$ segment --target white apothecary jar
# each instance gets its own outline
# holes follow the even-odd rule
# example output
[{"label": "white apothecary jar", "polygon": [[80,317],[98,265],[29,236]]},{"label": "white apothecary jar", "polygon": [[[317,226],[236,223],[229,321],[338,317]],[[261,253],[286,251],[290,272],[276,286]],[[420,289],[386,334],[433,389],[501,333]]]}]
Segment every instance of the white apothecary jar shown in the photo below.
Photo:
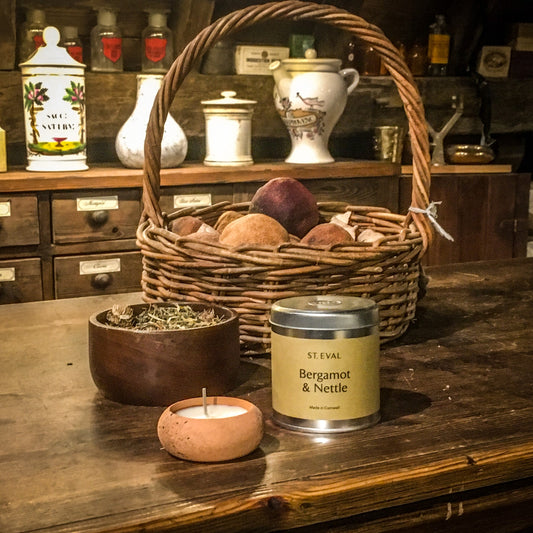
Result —
[{"label": "white apothecary jar", "polygon": [[257,101],[235,98],[236,94],[234,91],[223,91],[221,99],[202,101],[206,132],[206,155],[203,163],[208,166],[233,166],[248,165],[254,162],[251,154],[252,122],[253,108]]},{"label": "white apothecary jar", "polygon": [[44,29],[43,35],[44,45],[38,48],[28,60],[20,64],[22,75],[23,97],[27,155],[27,171],[79,171],[87,169],[86,158],[85,80],[84,75],[85,65],[73,59],[65,48],[58,46],[60,34],[57,28],[50,26]]}]

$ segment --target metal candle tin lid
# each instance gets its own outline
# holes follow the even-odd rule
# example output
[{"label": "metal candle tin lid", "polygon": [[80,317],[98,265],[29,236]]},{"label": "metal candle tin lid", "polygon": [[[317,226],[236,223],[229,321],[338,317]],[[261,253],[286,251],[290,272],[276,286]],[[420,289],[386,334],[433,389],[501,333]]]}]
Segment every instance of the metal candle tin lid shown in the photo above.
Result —
[{"label": "metal candle tin lid", "polygon": [[358,297],[329,295],[316,295],[286,298],[278,301],[272,305],[270,321],[271,325],[286,328],[312,330],[353,330],[372,327],[378,324],[379,316],[378,305],[372,300]]}]

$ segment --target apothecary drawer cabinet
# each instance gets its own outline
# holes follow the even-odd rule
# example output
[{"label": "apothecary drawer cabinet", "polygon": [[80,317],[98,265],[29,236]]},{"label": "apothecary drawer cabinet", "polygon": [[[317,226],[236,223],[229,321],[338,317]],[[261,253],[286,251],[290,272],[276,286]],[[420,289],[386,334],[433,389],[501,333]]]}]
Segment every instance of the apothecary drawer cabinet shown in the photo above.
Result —
[{"label": "apothecary drawer cabinet", "polygon": [[56,298],[65,298],[127,292],[132,292],[140,290],[140,284],[142,269],[140,252],[122,252],[120,253],[90,254],[54,257],[54,282]]},{"label": "apothecary drawer cabinet", "polygon": [[53,193],[51,198],[52,214],[52,239],[54,243],[59,244],[81,242],[104,241],[130,238],[134,238],[141,212],[140,190],[106,190],[104,191],[81,191],[62,193],[63,192]]},{"label": "apothecary drawer cabinet", "polygon": [[39,244],[39,232],[38,203],[37,196],[33,194],[22,194],[20,195],[0,196],[0,248],[14,246],[35,245]]},{"label": "apothecary drawer cabinet", "polygon": [[8,259],[0,261],[0,304],[33,301],[38,301],[43,299],[43,288],[42,281],[41,258]]}]

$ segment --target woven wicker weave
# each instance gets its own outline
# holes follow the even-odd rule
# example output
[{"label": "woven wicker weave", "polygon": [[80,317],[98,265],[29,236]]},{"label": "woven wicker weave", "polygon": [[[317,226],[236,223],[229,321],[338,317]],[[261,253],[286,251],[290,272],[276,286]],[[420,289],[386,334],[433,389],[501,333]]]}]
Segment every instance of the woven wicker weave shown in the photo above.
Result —
[{"label": "woven wicker weave", "polygon": [[270,342],[269,314],[272,303],[281,298],[306,294],[341,294],[373,298],[380,306],[380,334],[383,342],[399,337],[407,328],[414,315],[419,291],[420,261],[433,236],[428,217],[420,213],[394,214],[383,208],[351,206],[336,202],[318,204],[322,215],[327,221],[334,214],[351,211],[350,224],[374,229],[384,234],[385,238],[372,244],[356,243],[323,250],[295,243],[286,243],[276,248],[256,246],[235,248],[176,235],[166,229],[169,219],[192,214],[212,225],[225,210],[247,211],[248,205],[223,203],[204,208],[187,208],[167,216],[159,207],[161,145],[164,123],[175,94],[196,61],[218,40],[253,24],[270,20],[313,20],[347,31],[372,44],[383,60],[397,87],[408,120],[413,158],[412,206],[421,209],[428,208],[430,182],[428,137],[422,102],[411,74],[397,50],[377,27],[352,14],[332,6],[290,0],[247,7],[223,17],[199,33],[177,58],[166,76],[151,113],[145,143],[145,162],[143,192],[143,214],[136,236],[143,256],[142,288],[145,301],[207,301],[230,307],[239,312],[242,352],[249,354],[269,352]]}]

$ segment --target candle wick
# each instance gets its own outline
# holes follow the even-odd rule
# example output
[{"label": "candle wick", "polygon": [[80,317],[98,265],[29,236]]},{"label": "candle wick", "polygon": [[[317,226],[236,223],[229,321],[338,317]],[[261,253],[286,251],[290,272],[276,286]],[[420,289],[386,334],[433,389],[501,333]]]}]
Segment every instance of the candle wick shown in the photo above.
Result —
[{"label": "candle wick", "polygon": [[207,419],[209,416],[207,410],[207,398],[206,389],[204,386],[202,389],[202,399],[204,414]]}]

